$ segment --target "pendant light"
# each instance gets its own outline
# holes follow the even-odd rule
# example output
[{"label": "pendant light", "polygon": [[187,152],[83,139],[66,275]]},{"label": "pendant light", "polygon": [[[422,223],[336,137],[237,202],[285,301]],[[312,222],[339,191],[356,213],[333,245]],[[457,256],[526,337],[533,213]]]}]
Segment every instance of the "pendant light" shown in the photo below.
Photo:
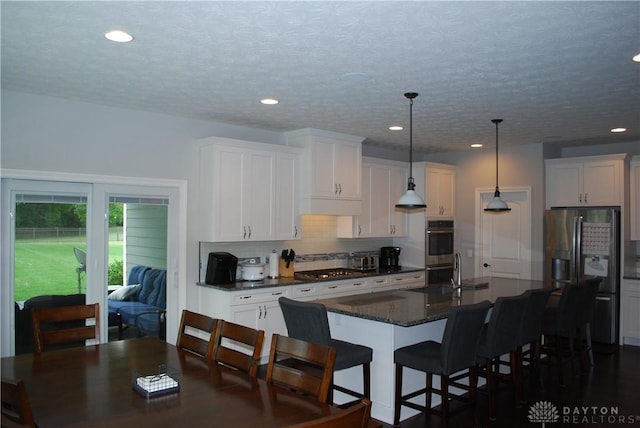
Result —
[{"label": "pendant light", "polygon": [[495,190],[494,197],[487,205],[484,211],[489,212],[502,212],[511,211],[506,202],[501,199],[498,184],[498,125],[504,120],[500,119],[492,119],[491,122],[495,123],[496,131],[496,185]]},{"label": "pendant light", "polygon": [[408,92],[403,95],[409,100],[410,104],[409,141],[410,139],[409,167],[410,166],[407,190],[407,192],[402,195],[395,206],[396,208],[411,209],[419,209],[426,208],[426,205],[424,201],[419,195],[415,193],[415,185],[412,173],[412,117],[413,101],[418,95],[418,93],[412,92]]}]

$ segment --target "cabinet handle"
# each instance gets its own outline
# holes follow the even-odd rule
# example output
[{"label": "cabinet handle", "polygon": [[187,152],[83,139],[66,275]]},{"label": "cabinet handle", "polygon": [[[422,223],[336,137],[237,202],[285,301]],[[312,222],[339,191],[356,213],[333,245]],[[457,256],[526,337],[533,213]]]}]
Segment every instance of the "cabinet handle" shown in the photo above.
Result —
[{"label": "cabinet handle", "polygon": [[267,307],[268,306],[264,305],[264,318],[268,317],[267,316]]},{"label": "cabinet handle", "polygon": [[248,226],[248,239],[252,238],[251,237],[252,231],[251,232],[251,228],[252,227]]},{"label": "cabinet handle", "polygon": [[294,237],[297,237],[298,233],[297,225],[295,226],[294,227]]},{"label": "cabinet handle", "polygon": [[312,290],[309,288],[305,289],[300,289],[299,292],[301,293],[305,292],[309,292]]},{"label": "cabinet handle", "polygon": [[247,233],[246,226],[243,226],[243,239],[246,239]]},{"label": "cabinet handle", "polygon": [[579,196],[579,202],[582,203],[582,193],[580,193]]},{"label": "cabinet handle", "polygon": [[333,286],[329,286],[326,288],[331,289],[335,289],[339,286],[335,285],[331,285]]},{"label": "cabinet handle", "polygon": [[342,184],[338,184],[339,190],[339,195],[341,195],[342,190],[341,185]]},{"label": "cabinet handle", "polygon": [[359,283],[354,283],[353,286],[360,286],[364,284],[363,282],[357,282]]},{"label": "cabinet handle", "polygon": [[283,292],[272,292],[271,295],[274,296],[279,296],[283,294]]},{"label": "cabinet handle", "polygon": [[338,195],[338,184],[336,183],[335,185],[334,194],[337,195]]},{"label": "cabinet handle", "polygon": [[361,234],[361,227],[362,226],[358,225],[358,236],[362,235]]},{"label": "cabinet handle", "polygon": [[252,298],[252,296],[250,295],[246,296],[241,296],[240,299],[244,300]]},{"label": "cabinet handle", "polygon": [[259,309],[259,319],[262,319],[262,307],[260,304]]},{"label": "cabinet handle", "polygon": [[588,203],[587,197],[587,193],[585,191],[584,198],[584,202],[585,204]]},{"label": "cabinet handle", "polygon": [[379,283],[383,283],[386,281],[384,280],[377,280],[374,282]]}]

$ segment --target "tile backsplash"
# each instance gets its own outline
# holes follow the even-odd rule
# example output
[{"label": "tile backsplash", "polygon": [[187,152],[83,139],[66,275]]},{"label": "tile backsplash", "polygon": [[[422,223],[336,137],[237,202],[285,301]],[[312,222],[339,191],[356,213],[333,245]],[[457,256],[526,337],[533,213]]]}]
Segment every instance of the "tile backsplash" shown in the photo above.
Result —
[{"label": "tile backsplash", "polygon": [[296,254],[295,269],[299,271],[337,267],[346,267],[349,253],[364,251],[377,251],[380,247],[393,245],[393,238],[337,239],[337,217],[324,215],[302,215],[301,220],[301,239],[292,241],[233,242],[227,243],[200,242],[200,280],[203,281],[206,270],[207,259],[210,252],[228,252],[243,260],[254,258],[259,259],[265,264],[268,260],[268,256],[274,249],[279,254],[285,249],[293,249]]}]

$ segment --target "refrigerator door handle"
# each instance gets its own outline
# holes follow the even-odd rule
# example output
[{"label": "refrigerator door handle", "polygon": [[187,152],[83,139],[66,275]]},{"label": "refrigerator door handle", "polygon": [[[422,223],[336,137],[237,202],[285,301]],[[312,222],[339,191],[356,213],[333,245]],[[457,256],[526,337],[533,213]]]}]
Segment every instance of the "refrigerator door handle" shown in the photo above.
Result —
[{"label": "refrigerator door handle", "polygon": [[574,218],[574,243],[573,254],[575,262],[575,268],[576,270],[574,279],[576,284],[582,280],[583,274],[583,263],[581,254],[582,242],[583,220],[582,215],[577,215]]},{"label": "refrigerator door handle", "polygon": [[606,301],[610,301],[613,299],[610,297],[604,297],[599,296],[595,298],[597,299],[595,300]]}]

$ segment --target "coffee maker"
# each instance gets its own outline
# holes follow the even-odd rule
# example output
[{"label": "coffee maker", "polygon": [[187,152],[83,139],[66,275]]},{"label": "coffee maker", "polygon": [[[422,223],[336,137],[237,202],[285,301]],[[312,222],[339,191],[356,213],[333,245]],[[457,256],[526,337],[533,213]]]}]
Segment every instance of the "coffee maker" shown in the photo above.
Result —
[{"label": "coffee maker", "polygon": [[236,274],[238,259],[232,254],[225,252],[211,252],[208,257],[208,261],[205,280],[205,283],[213,285],[222,284],[227,284],[236,282]]},{"label": "coffee maker", "polygon": [[399,256],[401,251],[401,247],[381,247],[380,252],[380,257],[379,262],[380,270],[387,271],[395,271],[400,269],[399,260]]}]

